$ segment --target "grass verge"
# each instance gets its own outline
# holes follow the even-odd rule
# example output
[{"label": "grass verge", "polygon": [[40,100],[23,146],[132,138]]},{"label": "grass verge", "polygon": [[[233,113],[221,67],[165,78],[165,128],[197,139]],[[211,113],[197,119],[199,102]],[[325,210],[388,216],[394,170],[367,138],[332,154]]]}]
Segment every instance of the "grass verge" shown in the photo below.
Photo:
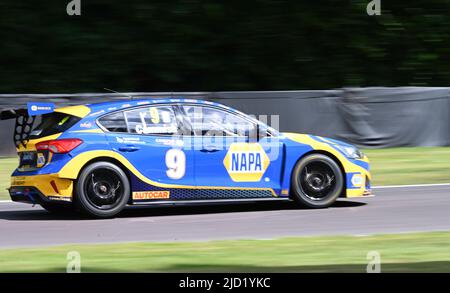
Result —
[{"label": "grass verge", "polygon": [[6,188],[8,188],[10,184],[10,176],[15,168],[17,168],[18,164],[18,158],[0,158],[0,200],[4,200],[9,199],[9,196],[7,191]]},{"label": "grass verge", "polygon": [[381,272],[450,272],[450,251],[448,247],[450,240],[450,232],[431,232],[406,234],[364,236],[310,237],[288,238],[273,240],[246,240],[176,243],[141,243],[86,245],[75,245],[28,249],[0,250],[0,272],[66,272],[67,252],[76,250],[81,255],[81,272],[365,272],[368,262],[367,257],[368,251],[377,251],[381,255]]},{"label": "grass verge", "polygon": [[450,147],[415,147],[413,148],[395,148],[387,149],[363,150],[368,156],[371,162],[371,169],[374,180],[372,184],[376,186],[385,185],[425,184],[438,183],[450,183]]}]

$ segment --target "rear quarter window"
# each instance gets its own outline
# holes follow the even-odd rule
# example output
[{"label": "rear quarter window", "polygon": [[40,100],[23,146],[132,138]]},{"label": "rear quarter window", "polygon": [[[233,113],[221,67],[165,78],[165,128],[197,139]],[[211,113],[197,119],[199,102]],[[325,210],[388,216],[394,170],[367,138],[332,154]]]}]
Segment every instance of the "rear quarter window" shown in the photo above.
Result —
[{"label": "rear quarter window", "polygon": [[127,126],[123,112],[117,112],[101,117],[98,121],[101,126],[111,132],[127,132]]},{"label": "rear quarter window", "polygon": [[30,139],[34,139],[52,135],[66,131],[74,125],[81,120],[81,118],[67,114],[63,113],[54,112],[52,113],[44,114],[38,118],[38,122],[37,126],[33,127],[33,129],[30,134]]}]

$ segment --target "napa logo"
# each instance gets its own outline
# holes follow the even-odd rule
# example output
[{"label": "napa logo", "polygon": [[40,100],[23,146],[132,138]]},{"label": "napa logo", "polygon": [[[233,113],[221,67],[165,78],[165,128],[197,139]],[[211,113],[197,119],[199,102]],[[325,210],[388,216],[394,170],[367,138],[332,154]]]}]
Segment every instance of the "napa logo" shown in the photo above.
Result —
[{"label": "napa logo", "polygon": [[270,163],[270,160],[261,145],[257,143],[232,143],[223,161],[224,165],[232,180],[236,182],[259,182],[267,169]]}]

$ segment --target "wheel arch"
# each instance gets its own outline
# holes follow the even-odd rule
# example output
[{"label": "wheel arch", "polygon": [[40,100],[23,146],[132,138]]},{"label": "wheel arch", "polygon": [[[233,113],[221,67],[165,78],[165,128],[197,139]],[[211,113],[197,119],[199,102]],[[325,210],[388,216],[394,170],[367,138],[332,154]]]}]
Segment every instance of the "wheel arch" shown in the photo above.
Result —
[{"label": "wheel arch", "polygon": [[122,169],[126,174],[129,179],[130,179],[130,172],[120,161],[115,158],[106,156],[99,156],[101,157],[96,157],[86,162],[83,166],[79,171],[77,176],[77,180],[79,175],[88,165],[89,165],[96,162],[107,162],[112,163],[116,165]]},{"label": "wheel arch", "polygon": [[[94,163],[99,162],[108,162],[113,164],[119,167],[126,175],[129,181],[130,185],[130,192],[132,193],[131,183],[131,179],[130,170],[125,166],[118,160],[115,158],[107,156],[101,156],[93,158],[85,163],[79,170],[75,180],[73,181],[75,182],[77,181],[80,175],[85,168]],[[130,196],[129,202],[133,201],[132,200],[132,197]],[[73,196],[75,196],[76,192],[74,192]]]}]

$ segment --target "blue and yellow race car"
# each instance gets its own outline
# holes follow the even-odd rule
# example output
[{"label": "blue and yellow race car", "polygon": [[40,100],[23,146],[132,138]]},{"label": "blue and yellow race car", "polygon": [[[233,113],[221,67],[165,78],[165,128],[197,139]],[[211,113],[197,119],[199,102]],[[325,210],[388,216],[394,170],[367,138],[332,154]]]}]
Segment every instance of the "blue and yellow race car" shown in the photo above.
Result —
[{"label": "blue and yellow race car", "polygon": [[63,212],[74,209],[95,217],[111,217],[123,210],[126,205],[137,205],[274,200],[291,200],[310,208],[325,208],[334,203],[338,197],[358,197],[370,195],[371,177],[368,158],[355,147],[346,143],[313,135],[290,133],[281,133],[252,117],[226,106],[208,101],[179,98],[161,99],[146,99],[118,101],[58,108],[46,103],[29,103],[28,108],[4,114],[3,119],[16,118],[15,141],[21,163],[12,175],[9,192],[13,201],[37,204],[52,212]]}]

